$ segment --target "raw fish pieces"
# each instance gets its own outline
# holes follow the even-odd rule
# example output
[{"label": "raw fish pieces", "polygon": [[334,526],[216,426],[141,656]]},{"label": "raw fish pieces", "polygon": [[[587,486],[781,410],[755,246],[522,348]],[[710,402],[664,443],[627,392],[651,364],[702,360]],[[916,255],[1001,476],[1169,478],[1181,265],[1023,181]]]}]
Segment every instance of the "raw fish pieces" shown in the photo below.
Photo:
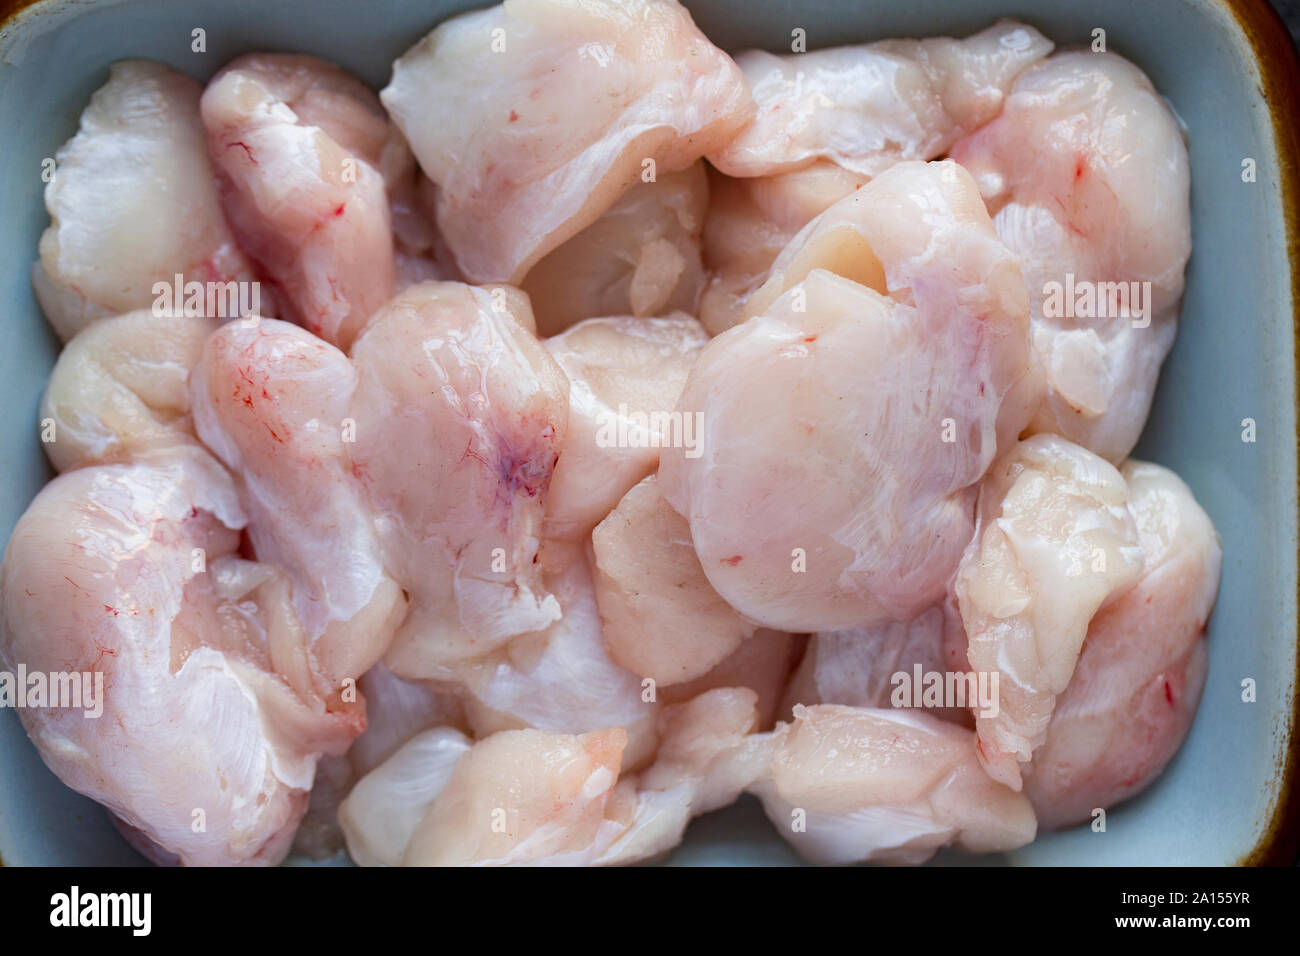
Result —
[{"label": "raw fish pieces", "polygon": [[1016,260],[997,238],[971,178],[954,163],[900,163],[815,219],[779,256],[768,281],[750,302],[757,314],[709,342],[691,371],[678,409],[704,423],[700,455],[672,446],[661,451],[659,478],[663,496],[686,520],[705,575],[725,601],[753,621],[781,630],[837,629],[910,618],[938,602],[970,536],[977,484],[994,458],[1012,444],[1032,412],[1033,387],[1027,332],[1027,298]]},{"label": "raw fish pieces", "polygon": [[137,845],[159,861],[217,865],[278,863],[306,809],[318,755],[343,752],[365,723],[363,706],[318,694],[312,676],[299,666],[306,641],[283,574],[273,565],[241,559],[236,552],[245,518],[234,485],[219,464],[199,448],[186,448],[153,457],[150,462],[77,468],[49,484],[21,519],[8,545],[0,579],[4,626],[0,654],[4,669],[92,676],[101,689],[98,717],[75,708],[29,707],[19,712],[48,765],[65,783],[106,805],[134,834]]},{"label": "raw fish pieces", "polygon": [[[112,65],[108,82],[96,92],[82,116],[78,133],[59,149],[54,178],[48,182],[44,198],[52,221],[40,239],[40,259],[33,265],[33,285],[45,315],[65,342],[95,319],[150,307],[158,296],[153,285],[159,281],[171,286],[179,273],[188,282],[248,282],[254,279],[250,263],[237,245],[222,213],[199,115],[200,83],[159,63],[129,59]],[[263,314],[272,314],[269,300]]]},{"label": "raw fish pieces", "polygon": [[1130,798],[1157,779],[1188,735],[1209,670],[1206,630],[1224,557],[1212,521],[1168,469],[1129,459],[1174,336],[1191,240],[1186,132],[1139,69],[1116,55],[1062,51],[1029,25],[1003,20],[964,38],[897,39],[793,54],[723,53],[676,0],[509,0],[444,21],[399,57],[381,94],[338,66],[303,54],[251,53],[224,65],[205,87],[159,63],[116,63],[59,156],[32,286],[65,347],[40,403],[41,440],[59,473],[20,519],[0,565],[0,664],[84,698],[26,705],[20,716],[44,761],[66,784],[104,804],[127,842],[159,864],[276,864],[290,854],[374,865],[618,865],[658,860],[680,845],[692,820],[751,794],[791,850],[810,862],[921,864],[942,848],[1003,854]]},{"label": "raw fish pieces", "polygon": [[1191,245],[1188,160],[1185,135],[1172,111],[1139,69],[1113,53],[1061,52],[1025,72],[1016,82],[998,119],[955,145],[951,155],[975,176],[1000,236],[1020,259],[1032,300],[1031,319],[1034,355],[1045,376],[1045,391],[1030,430],[1060,434],[1118,465],[1131,452],[1145,423],[1161,365],[1173,342]]},{"label": "raw fish pieces", "polygon": [[426,173],[438,184],[437,220],[465,277],[476,282],[520,282],[534,263],[606,213],[648,168],[661,175],[680,171],[731,137],[752,116],[754,108],[745,79],[733,61],[706,39],[677,0],[510,0],[504,4],[455,17],[441,25],[395,62],[392,80],[380,95]]}]

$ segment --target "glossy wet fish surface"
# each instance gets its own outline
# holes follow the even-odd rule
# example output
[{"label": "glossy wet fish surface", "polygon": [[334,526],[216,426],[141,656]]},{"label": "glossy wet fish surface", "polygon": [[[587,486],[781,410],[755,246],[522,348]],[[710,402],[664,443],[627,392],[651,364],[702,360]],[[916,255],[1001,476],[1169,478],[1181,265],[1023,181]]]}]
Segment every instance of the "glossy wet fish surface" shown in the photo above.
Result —
[{"label": "glossy wet fish surface", "polygon": [[1177,329],[1191,242],[1187,132],[1145,74],[1118,54],[1062,49],[1029,25],[1004,19],[966,37],[897,38],[805,52],[722,51],[676,0],[512,0],[437,23],[396,60],[382,90],[312,55],[252,52],[224,65],[205,85],[161,62],[120,61],[88,102],[44,192],[50,221],[33,253],[32,287],[63,349],[38,405],[43,445],[56,474],[19,519],[0,563],[0,668],[30,740],[61,782],[101,803],[131,845],[160,865],[277,865],[292,854],[371,866],[624,865],[666,858],[695,819],[750,795],[791,850],[810,863],[922,864],[940,850],[1001,854],[1121,804],[1160,778],[1190,731],[1208,672],[1207,632],[1224,559],[1215,528],[1186,483],[1166,467],[1131,458]]}]

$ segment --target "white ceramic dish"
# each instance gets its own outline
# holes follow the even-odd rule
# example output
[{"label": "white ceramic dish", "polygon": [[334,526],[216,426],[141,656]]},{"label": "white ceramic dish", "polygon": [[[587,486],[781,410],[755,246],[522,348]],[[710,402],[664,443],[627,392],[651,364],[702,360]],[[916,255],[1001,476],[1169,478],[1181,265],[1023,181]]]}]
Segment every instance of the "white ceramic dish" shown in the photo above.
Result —
[{"label": "white ceramic dish", "polygon": [[[881,0],[687,0],[702,29],[723,48],[787,48],[792,28],[805,29],[810,48],[895,36],[966,35],[1005,15],[1029,21],[1061,45],[1086,43],[1095,28],[1106,29],[1108,46],[1137,62],[1167,96],[1190,130],[1194,245],[1180,330],[1138,455],[1171,466],[1188,482],[1221,531],[1225,558],[1220,596],[1210,629],[1211,669],[1200,711],[1187,743],[1164,776],[1141,797],[1111,812],[1106,834],[1080,830],[1046,835],[1008,859],[1019,864],[1215,864],[1294,860],[1297,821],[1294,789],[1297,650],[1296,321],[1300,282],[1287,248],[1298,248],[1300,73],[1286,32],[1260,0],[1091,0],[929,0],[907,5]],[[0,192],[5,202],[0,257],[0,541],[50,474],[38,441],[37,402],[58,350],[30,292],[28,269],[47,219],[42,202],[41,162],[75,131],[78,114],[115,59],[155,58],[204,79],[233,56],[261,48],[307,52],[336,61],[379,88],[396,56],[444,17],[480,4],[443,0],[224,0],[219,6],[194,0],[48,0],[29,5],[0,2],[0,98]],[[0,711],[0,858],[7,864],[95,865],[142,862],[118,837],[101,808],[65,788],[44,767],[13,713]],[[671,864],[771,864],[795,860],[752,801],[696,821]],[[192,30],[205,29],[207,53],[191,53]],[[1242,443],[1242,419],[1256,421],[1258,441]],[[1257,182],[1241,181],[1244,158],[1256,160]],[[1255,703],[1242,702],[1242,680],[1258,684]]]}]

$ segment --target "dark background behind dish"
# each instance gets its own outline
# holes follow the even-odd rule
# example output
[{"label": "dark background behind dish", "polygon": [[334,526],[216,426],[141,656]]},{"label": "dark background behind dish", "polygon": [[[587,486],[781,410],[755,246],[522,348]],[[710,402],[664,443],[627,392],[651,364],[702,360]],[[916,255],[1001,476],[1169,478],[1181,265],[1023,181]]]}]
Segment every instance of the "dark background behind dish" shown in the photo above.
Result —
[{"label": "dark background behind dish", "polygon": [[1300,45],[1300,0],[1270,0],[1287,23],[1293,38]]}]

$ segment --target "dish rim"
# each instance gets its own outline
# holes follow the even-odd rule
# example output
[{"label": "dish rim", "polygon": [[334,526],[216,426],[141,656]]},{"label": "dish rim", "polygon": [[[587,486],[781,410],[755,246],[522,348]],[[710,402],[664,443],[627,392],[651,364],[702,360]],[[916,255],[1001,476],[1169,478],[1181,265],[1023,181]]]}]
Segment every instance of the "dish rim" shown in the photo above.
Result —
[{"label": "dish rim", "polygon": [[[1226,10],[1240,29],[1255,61],[1276,144],[1286,255],[1289,268],[1293,342],[1292,361],[1295,389],[1297,475],[1300,475],[1300,52],[1281,16],[1268,0],[1205,0]],[[1278,786],[1275,791],[1273,812],[1255,846],[1236,862],[1241,866],[1294,866],[1300,847],[1300,651],[1300,538],[1297,534],[1296,670],[1293,676],[1289,733],[1280,765],[1276,769]],[[1300,505],[1300,486],[1293,491]]]}]

